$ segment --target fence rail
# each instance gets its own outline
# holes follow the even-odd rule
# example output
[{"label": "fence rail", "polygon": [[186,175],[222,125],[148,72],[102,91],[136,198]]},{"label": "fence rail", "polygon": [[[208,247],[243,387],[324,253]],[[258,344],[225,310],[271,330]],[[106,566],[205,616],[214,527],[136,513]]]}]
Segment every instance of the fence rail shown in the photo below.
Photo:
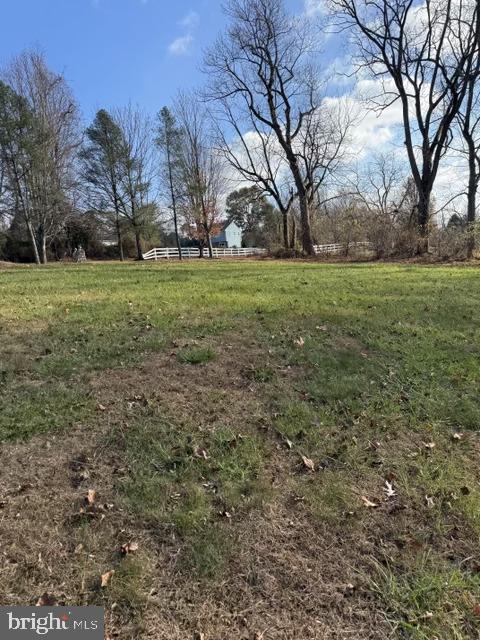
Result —
[{"label": "fence rail", "polygon": [[[348,245],[342,244],[331,244],[317,245],[314,247],[316,255],[336,255],[344,253],[348,250],[369,249],[373,244],[369,242],[356,242]],[[264,254],[267,250],[260,248],[213,248],[213,257],[245,257]],[[156,248],[151,250],[143,255],[144,260],[179,259],[179,253],[177,248]],[[192,248],[182,248],[182,257],[186,259],[193,258],[199,258],[200,254],[199,248],[194,247]],[[208,256],[208,251],[206,248],[203,255]]]},{"label": "fence rail", "polygon": [[[213,257],[244,257],[263,254],[266,249],[256,248],[213,248]],[[179,252],[177,248],[155,248],[143,255],[144,260],[179,259]],[[199,248],[192,247],[194,248],[182,248],[182,257],[187,259],[190,258],[200,258],[200,252]],[[204,255],[208,257],[208,249],[204,249]]]},{"label": "fence rail", "polygon": [[348,245],[342,244],[335,244],[315,245],[314,247],[316,255],[336,255],[344,253],[348,250],[362,249],[367,249],[373,246],[371,242],[356,242]]}]

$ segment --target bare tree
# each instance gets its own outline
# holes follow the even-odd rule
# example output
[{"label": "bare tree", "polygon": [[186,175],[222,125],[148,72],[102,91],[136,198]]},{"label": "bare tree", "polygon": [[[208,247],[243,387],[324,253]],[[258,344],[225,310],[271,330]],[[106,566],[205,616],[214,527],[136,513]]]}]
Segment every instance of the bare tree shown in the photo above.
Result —
[{"label": "bare tree", "polygon": [[181,169],[182,165],[181,159],[182,145],[182,131],[177,125],[175,117],[166,106],[158,113],[158,131],[157,144],[163,155],[161,170],[161,175],[162,181],[167,183],[174,226],[175,237],[180,261],[182,258],[182,250],[180,241],[178,215],[178,202],[180,190]]},{"label": "bare tree", "polygon": [[418,251],[426,251],[431,208],[430,200],[441,160],[450,144],[452,136],[452,125],[462,105],[471,79],[479,75],[475,63],[480,41],[478,3],[474,0],[427,0],[420,5],[412,0],[331,0],[331,4],[336,12],[339,25],[346,30],[355,27],[354,39],[360,58],[360,66],[368,69],[379,82],[379,95],[373,99],[377,108],[382,109],[397,101],[401,101],[406,150],[418,194],[417,223],[421,238]]},{"label": "bare tree", "polygon": [[191,236],[198,240],[200,247],[200,257],[203,257],[204,247],[208,249],[210,258],[213,258],[212,241],[212,234],[220,219],[220,199],[223,194],[224,176],[222,158],[212,146],[212,129],[207,112],[194,93],[179,94],[175,104],[175,115],[182,131],[181,142],[181,173],[183,188],[181,203],[187,230]]},{"label": "bare tree", "polygon": [[87,198],[89,205],[108,219],[113,211],[115,228],[117,237],[120,260],[124,260],[121,216],[122,218],[122,204],[124,197],[122,179],[122,159],[124,151],[123,135],[121,129],[106,110],[102,109],[98,111],[92,125],[86,129],[86,139],[80,153],[81,167],[81,176],[86,184],[88,191]]},{"label": "bare tree", "polygon": [[477,194],[480,181],[480,88],[477,80],[480,70],[480,56],[478,52],[473,70],[468,82],[466,98],[458,114],[458,123],[464,143],[462,150],[467,157],[468,165],[467,210],[467,256],[472,258],[475,248],[475,229],[477,202]]},{"label": "bare tree", "polygon": [[[227,34],[218,40],[205,58],[205,66],[211,80],[208,96],[219,101],[242,145],[246,163],[237,156],[233,163],[244,177],[250,176],[253,182],[264,186],[283,212],[292,204],[288,196],[279,198],[276,179],[283,166],[288,168],[299,201],[302,247],[307,254],[314,254],[310,220],[310,207],[323,175],[331,169],[330,157],[336,144],[322,142],[325,132],[319,74],[314,64],[316,49],[308,21],[299,17],[295,18],[287,14],[282,0],[230,0],[226,9],[230,22]],[[254,133],[260,146],[260,168],[256,158],[248,154],[245,137],[250,130]],[[283,162],[271,166],[272,148],[274,157],[280,154]],[[324,152],[328,150],[329,159],[324,158]],[[284,213],[284,231],[286,226]]]},{"label": "bare tree", "polygon": [[[63,76],[49,70],[42,55],[35,51],[28,51],[15,58],[3,74],[6,81],[16,95],[20,97],[30,114],[30,142],[23,150],[22,168],[17,164],[15,204],[20,208],[30,234],[36,260],[47,261],[47,248],[49,243],[61,229],[67,217],[72,211],[72,194],[76,186],[75,163],[76,151],[79,143],[77,106]],[[27,166],[25,152],[29,158]]]},{"label": "bare tree", "polygon": [[153,127],[149,118],[139,110],[130,105],[122,109],[118,109],[113,112],[113,120],[121,132],[122,140],[122,147],[119,159],[119,172],[121,187],[119,204],[121,213],[131,226],[135,236],[137,259],[143,261],[142,233],[147,225],[152,221],[156,213],[156,208],[152,196],[152,187],[155,168],[152,140]]},{"label": "bare tree", "polygon": [[[249,113],[247,117],[250,122],[250,131],[244,133],[237,118],[228,101],[226,99],[219,101],[222,108],[217,118],[216,136],[219,143],[219,151],[232,168],[238,177],[257,187],[260,191],[273,199],[282,216],[283,243],[285,248],[289,249],[289,214],[294,198],[291,177],[279,151],[276,135],[271,131],[260,130],[256,119]],[[227,138],[227,131],[232,131],[235,137],[232,141]],[[225,127],[221,126],[222,120]]]},{"label": "bare tree", "polygon": [[34,153],[36,138],[33,114],[25,99],[20,96],[8,85],[0,81],[0,159],[3,185],[1,203],[2,219],[14,220],[17,215],[25,226],[32,248],[34,258],[37,265],[41,262],[34,225],[34,215],[30,190],[31,176],[36,159]]}]

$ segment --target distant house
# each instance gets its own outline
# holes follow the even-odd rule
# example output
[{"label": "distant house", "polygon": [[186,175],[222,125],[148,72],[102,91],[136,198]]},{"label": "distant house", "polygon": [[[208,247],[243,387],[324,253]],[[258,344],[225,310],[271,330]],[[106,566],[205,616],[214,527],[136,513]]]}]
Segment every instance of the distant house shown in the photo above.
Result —
[{"label": "distant house", "polygon": [[241,248],[242,244],[242,237],[243,233],[241,228],[233,221],[227,221],[222,224],[220,233],[216,236],[212,238],[212,246],[220,248]]}]

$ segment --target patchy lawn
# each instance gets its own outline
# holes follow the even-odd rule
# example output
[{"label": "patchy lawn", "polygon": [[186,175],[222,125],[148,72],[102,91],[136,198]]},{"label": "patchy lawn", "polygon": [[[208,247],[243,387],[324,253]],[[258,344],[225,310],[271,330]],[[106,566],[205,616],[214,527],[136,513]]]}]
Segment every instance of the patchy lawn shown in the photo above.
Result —
[{"label": "patchy lawn", "polygon": [[479,637],[480,609],[480,396],[480,277],[477,268],[224,261],[216,263],[93,265],[6,269],[0,272],[0,540],[0,603],[35,603],[45,593],[44,601],[105,605],[109,638],[228,639],[369,639],[461,640]]}]

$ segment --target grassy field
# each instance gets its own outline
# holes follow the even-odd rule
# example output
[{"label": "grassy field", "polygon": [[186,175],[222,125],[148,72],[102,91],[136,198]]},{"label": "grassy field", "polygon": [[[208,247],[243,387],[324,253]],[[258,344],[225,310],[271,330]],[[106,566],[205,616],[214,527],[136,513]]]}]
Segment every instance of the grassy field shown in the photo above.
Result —
[{"label": "grassy field", "polygon": [[0,604],[47,602],[105,605],[109,638],[224,639],[373,639],[458,640],[480,638],[480,438],[480,273],[474,267],[219,261],[214,263],[97,265],[8,268],[0,272]]}]

